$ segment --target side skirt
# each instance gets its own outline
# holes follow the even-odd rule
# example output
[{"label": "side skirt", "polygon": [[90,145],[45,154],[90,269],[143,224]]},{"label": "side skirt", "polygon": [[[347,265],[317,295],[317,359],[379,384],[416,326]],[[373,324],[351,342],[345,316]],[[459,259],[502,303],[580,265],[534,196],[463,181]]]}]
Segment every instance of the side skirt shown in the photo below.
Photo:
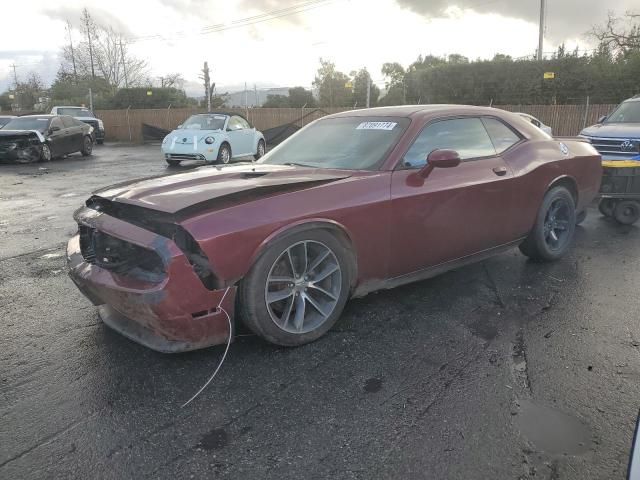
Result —
[{"label": "side skirt", "polygon": [[367,281],[357,286],[351,298],[360,298],[374,291],[390,289],[407,284],[431,278],[446,272],[452,270],[471,264],[476,263],[509,250],[522,243],[527,237],[522,237],[515,241],[495,247],[457,259],[400,276],[383,280],[373,280]]}]

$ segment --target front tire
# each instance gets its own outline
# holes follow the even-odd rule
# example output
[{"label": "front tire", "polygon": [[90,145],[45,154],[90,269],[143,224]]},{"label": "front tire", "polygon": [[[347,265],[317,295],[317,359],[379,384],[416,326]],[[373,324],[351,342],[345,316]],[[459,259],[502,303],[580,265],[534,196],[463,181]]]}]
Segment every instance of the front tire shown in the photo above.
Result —
[{"label": "front tire", "polygon": [[254,155],[254,159],[257,160],[261,158],[265,154],[266,148],[264,140],[259,140],[258,144],[257,149],[256,155]]},{"label": "front tire", "polygon": [[230,164],[232,154],[230,146],[225,143],[220,146],[220,147],[217,159],[218,163],[226,164]]},{"label": "front tire", "polygon": [[180,160],[176,160],[166,159],[166,161],[169,167],[175,167],[179,166],[181,162]]},{"label": "front tire", "polygon": [[40,157],[40,161],[43,162],[47,162],[51,161],[52,157],[51,151],[49,145],[45,143],[44,143],[41,148]]},{"label": "front tire", "polygon": [[83,140],[83,143],[81,151],[82,156],[87,157],[85,156],[90,156],[92,153],[93,145],[93,141],[91,137],[92,136],[85,136]]},{"label": "front tire", "polygon": [[520,247],[521,252],[535,261],[545,262],[557,260],[563,256],[570,247],[575,233],[576,219],[575,202],[570,192],[565,187],[559,186],[548,191],[544,198],[533,229]]},{"label": "front tire", "polygon": [[349,296],[350,282],[350,252],[334,235],[325,230],[309,230],[286,235],[272,243],[259,258],[240,285],[239,298],[241,317],[248,328],[271,343],[283,346],[299,346],[316,340],[325,334],[338,320]]}]

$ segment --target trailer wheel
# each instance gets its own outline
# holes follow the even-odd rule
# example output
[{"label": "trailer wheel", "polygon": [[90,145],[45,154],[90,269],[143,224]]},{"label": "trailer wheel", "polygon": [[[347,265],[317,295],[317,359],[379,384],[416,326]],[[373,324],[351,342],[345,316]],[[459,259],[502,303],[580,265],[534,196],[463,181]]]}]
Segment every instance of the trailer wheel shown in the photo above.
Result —
[{"label": "trailer wheel", "polygon": [[620,223],[626,225],[630,225],[634,223],[640,219],[640,202],[632,200],[623,200],[618,202],[615,208],[614,215],[615,220]]},{"label": "trailer wheel", "polygon": [[616,199],[602,199],[598,206],[599,211],[606,217],[611,217],[614,215],[614,211],[616,207]]}]

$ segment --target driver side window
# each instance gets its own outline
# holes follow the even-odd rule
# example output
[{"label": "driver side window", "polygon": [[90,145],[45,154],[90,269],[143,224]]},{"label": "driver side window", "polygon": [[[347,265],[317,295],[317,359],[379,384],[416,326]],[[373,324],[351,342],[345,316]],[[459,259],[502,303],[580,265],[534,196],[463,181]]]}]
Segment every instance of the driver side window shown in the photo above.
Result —
[{"label": "driver side window", "polygon": [[52,130],[54,127],[58,127],[59,129],[63,129],[64,127],[63,123],[62,122],[59,118],[53,118],[51,122],[50,127]]},{"label": "driver side window", "polygon": [[462,160],[492,156],[496,155],[496,151],[482,122],[479,118],[460,118],[456,119],[438,121],[425,127],[416,139],[404,157],[403,166],[410,168],[420,168],[425,165],[429,154],[433,151],[439,149],[449,149],[457,151]]}]

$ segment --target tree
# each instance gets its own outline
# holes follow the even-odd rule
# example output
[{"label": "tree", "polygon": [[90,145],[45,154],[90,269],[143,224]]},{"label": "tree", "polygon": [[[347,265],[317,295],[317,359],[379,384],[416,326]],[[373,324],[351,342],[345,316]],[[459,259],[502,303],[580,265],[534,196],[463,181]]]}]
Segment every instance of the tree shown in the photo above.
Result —
[{"label": "tree", "polygon": [[178,89],[182,89],[184,85],[184,79],[180,73],[170,73],[165,76],[160,77],[161,83],[161,88],[169,88],[173,87]]},{"label": "tree", "polygon": [[63,48],[62,54],[63,60],[62,67],[65,72],[76,72],[78,77],[88,77],[94,80],[101,77],[111,86],[113,94],[118,88],[144,85],[148,77],[148,66],[146,61],[135,57],[130,52],[126,40],[122,34],[111,27],[100,26],[95,23],[87,9],[84,8],[81,19],[81,32],[84,39],[74,47],[71,44]]},{"label": "tree", "polygon": [[396,105],[401,105],[406,103],[406,88],[405,77],[408,75],[403,66],[396,62],[391,63],[384,63],[382,67],[382,73],[385,77],[385,83],[387,90],[386,95],[380,99],[380,104],[385,106]]},{"label": "tree", "polygon": [[626,12],[623,17],[619,17],[609,11],[607,20],[604,25],[592,29],[590,35],[598,40],[600,45],[608,47],[611,52],[616,55],[625,55],[631,51],[640,51],[640,13]]},{"label": "tree", "polygon": [[289,106],[293,108],[301,108],[304,106],[311,108],[316,107],[316,101],[311,91],[306,89],[303,87],[294,87],[289,89],[289,93],[288,102]]},{"label": "tree", "polygon": [[89,88],[92,92],[94,108],[108,108],[110,100],[113,96],[113,92],[112,88],[104,78],[97,77],[92,81],[91,74],[87,74],[75,76],[72,72],[68,72],[61,68],[58,72],[56,78],[49,89],[49,93],[52,103],[56,105],[89,105]]},{"label": "tree", "polygon": [[[367,86],[371,81],[371,77],[366,68],[364,68],[358,71],[351,72],[353,88],[354,103],[360,107],[365,107],[367,102]],[[380,94],[380,89],[374,84],[370,84],[370,106],[376,106],[378,102],[378,98]]]},{"label": "tree", "polygon": [[344,73],[337,71],[333,62],[324,60],[320,58],[320,67],[317,72],[313,85],[318,89],[319,95],[320,105],[330,107],[347,107],[352,105],[352,98],[353,96],[349,77]]},{"label": "tree", "polygon": [[176,108],[195,106],[197,100],[187,97],[184,91],[172,87],[168,88],[133,87],[133,88],[121,88],[112,99],[108,108],[123,109],[131,106],[131,108],[165,108],[169,105]]},{"label": "tree", "polygon": [[290,98],[284,95],[278,95],[268,94],[266,102],[261,106],[264,108],[286,108],[290,107]]}]

